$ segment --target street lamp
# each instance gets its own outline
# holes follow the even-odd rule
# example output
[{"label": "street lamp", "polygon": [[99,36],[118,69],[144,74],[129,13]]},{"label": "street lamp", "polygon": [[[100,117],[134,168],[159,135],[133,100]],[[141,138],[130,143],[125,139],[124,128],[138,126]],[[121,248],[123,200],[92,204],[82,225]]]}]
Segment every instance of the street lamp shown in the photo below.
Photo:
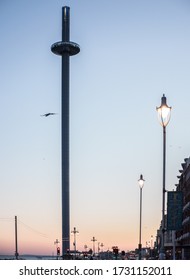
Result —
[{"label": "street lamp", "polygon": [[140,178],[138,181],[140,189],[140,223],[139,238],[139,247],[138,245],[139,253],[139,260],[141,260],[141,251],[142,247],[141,240],[141,231],[142,215],[142,189],[144,185],[144,181],[146,180],[143,179],[143,175],[141,173]]},{"label": "street lamp", "polygon": [[97,241],[94,236],[91,241],[93,242],[93,253],[95,256],[95,242]]},{"label": "street lamp", "polygon": [[102,249],[102,253],[103,251],[104,244],[102,242],[100,245]]},{"label": "street lamp", "polygon": [[74,243],[73,241],[75,255],[75,260],[76,258],[76,234],[79,233],[76,229],[76,227],[74,227],[74,230],[70,232],[74,234]]},{"label": "street lamp", "polygon": [[153,235],[151,235],[151,245],[150,256],[152,260],[153,254]]},{"label": "street lamp", "polygon": [[60,247],[58,247],[59,242],[60,243],[58,239],[57,238],[54,242],[54,245],[56,245],[56,249],[57,253],[56,251],[57,255],[57,261],[60,254]]},{"label": "street lamp", "polygon": [[163,128],[163,178],[162,201],[162,230],[161,245],[159,258],[162,259],[166,258],[165,257],[164,242],[165,222],[165,193],[166,191],[165,186],[165,182],[166,164],[166,127],[170,120],[171,112],[171,107],[168,106],[166,102],[166,98],[164,94],[163,93],[163,97],[161,99],[161,106],[156,108],[158,115],[159,121]]}]

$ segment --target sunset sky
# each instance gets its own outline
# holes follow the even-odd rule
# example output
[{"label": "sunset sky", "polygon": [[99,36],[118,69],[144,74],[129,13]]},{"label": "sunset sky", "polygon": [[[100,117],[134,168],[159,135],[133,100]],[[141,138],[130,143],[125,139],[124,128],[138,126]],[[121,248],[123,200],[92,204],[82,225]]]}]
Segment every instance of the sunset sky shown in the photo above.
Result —
[{"label": "sunset sky", "polygon": [[[142,246],[151,240],[151,235],[155,238],[161,219],[162,193],[162,128],[158,121],[156,107],[160,105],[162,95],[166,94],[168,106],[172,106],[171,120],[167,128],[167,141],[166,190],[174,190],[181,164],[190,154],[190,132],[189,128],[190,112],[190,4],[188,0],[60,0],[0,0],[0,11],[0,135],[0,254],[14,254],[14,215],[18,216],[18,248],[20,254],[55,254],[54,240],[61,239],[61,79],[61,58],[51,53],[51,45],[61,39],[62,6],[69,6],[71,28],[70,39],[80,45],[81,52],[70,59],[70,181],[71,231],[75,226],[79,232],[77,239],[77,248],[83,250],[85,244],[92,249],[92,236],[105,245],[104,250],[117,246],[122,250],[136,249],[139,241],[139,191],[138,180],[141,173],[145,179],[143,191]],[[52,111],[58,114],[46,118],[39,116]],[[71,234],[71,250],[74,237]]]}]

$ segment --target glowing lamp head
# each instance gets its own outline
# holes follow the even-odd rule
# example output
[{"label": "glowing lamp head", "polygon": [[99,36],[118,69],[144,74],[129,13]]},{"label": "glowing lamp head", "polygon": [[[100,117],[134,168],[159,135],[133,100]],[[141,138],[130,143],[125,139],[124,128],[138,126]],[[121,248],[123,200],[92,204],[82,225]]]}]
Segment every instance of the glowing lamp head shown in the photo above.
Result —
[{"label": "glowing lamp head", "polygon": [[169,122],[171,114],[171,107],[168,106],[166,102],[166,98],[164,94],[163,97],[161,99],[161,106],[156,108],[158,113],[158,116],[160,124],[164,127],[166,127]]},{"label": "glowing lamp head", "polygon": [[146,180],[143,179],[143,175],[141,173],[140,177],[139,181],[138,179],[139,187],[142,189],[144,185],[144,181]]}]

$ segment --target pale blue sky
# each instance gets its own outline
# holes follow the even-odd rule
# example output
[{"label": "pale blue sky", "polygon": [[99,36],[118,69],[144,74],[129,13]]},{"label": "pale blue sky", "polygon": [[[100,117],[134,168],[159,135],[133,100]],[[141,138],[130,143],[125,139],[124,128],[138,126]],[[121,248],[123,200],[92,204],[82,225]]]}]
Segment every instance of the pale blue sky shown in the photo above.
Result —
[{"label": "pale blue sky", "polygon": [[[190,117],[190,84],[189,80],[190,64],[190,3],[186,0],[90,0],[71,1],[49,0],[0,0],[0,106],[0,134],[0,252],[14,251],[14,216],[19,215],[17,219],[46,236],[41,235],[34,231],[28,231],[20,222],[19,233],[19,246],[21,253],[41,251],[51,253],[54,249],[53,241],[57,238],[61,239],[61,205],[60,140],[61,58],[52,54],[50,48],[53,43],[61,40],[61,8],[66,5],[71,7],[70,15],[71,29],[70,39],[81,46],[81,51],[76,57],[71,57],[70,96],[70,161],[71,217],[71,229],[75,226],[79,230],[78,245],[82,249],[86,243],[91,248],[93,235],[108,248],[116,245],[125,250],[133,248],[138,245],[139,224],[139,192],[138,182],[141,172],[146,180],[143,192],[143,216],[142,239],[143,247],[150,239],[151,235],[155,236],[161,219],[162,169],[162,129],[157,120],[156,106],[160,105],[161,97],[164,93],[172,110],[171,120],[167,128],[167,171],[166,184],[168,190],[172,190],[177,180],[178,171],[185,157],[189,157],[189,138],[188,124]],[[59,114],[44,119],[39,115],[54,111]]]}]

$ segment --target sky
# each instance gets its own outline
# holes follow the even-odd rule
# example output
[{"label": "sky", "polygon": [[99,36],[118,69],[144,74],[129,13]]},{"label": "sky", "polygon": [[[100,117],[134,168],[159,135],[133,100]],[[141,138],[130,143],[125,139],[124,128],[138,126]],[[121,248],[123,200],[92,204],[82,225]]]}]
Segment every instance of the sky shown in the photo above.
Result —
[{"label": "sky", "polygon": [[[71,231],[75,226],[79,232],[77,236],[77,249],[83,250],[85,245],[91,248],[93,235],[99,242],[104,244],[104,250],[111,250],[112,246],[118,246],[120,250],[130,250],[138,247],[139,239],[139,200],[140,192],[138,182],[141,173],[145,180],[143,191],[142,216],[142,246],[151,241],[151,234],[154,241],[161,219],[162,195],[162,128],[158,121],[156,107],[160,106],[162,94],[166,95],[168,105],[172,107],[171,118],[166,130],[167,135],[166,170],[166,190],[173,190],[178,182],[177,176],[182,163],[189,155],[189,147],[190,132],[188,128],[190,116],[190,84],[189,80],[190,66],[190,3],[186,0],[74,0],[0,0],[0,107],[0,254],[14,254],[14,217],[18,216],[18,249],[20,254],[55,254],[54,240],[61,239],[61,58],[51,53],[51,45],[61,39],[62,6],[70,6],[70,40],[79,44],[81,49],[79,54],[70,58],[70,216]],[[51,111],[58,114],[46,118],[40,116]],[[73,235],[71,235],[71,250],[73,247]]]}]

